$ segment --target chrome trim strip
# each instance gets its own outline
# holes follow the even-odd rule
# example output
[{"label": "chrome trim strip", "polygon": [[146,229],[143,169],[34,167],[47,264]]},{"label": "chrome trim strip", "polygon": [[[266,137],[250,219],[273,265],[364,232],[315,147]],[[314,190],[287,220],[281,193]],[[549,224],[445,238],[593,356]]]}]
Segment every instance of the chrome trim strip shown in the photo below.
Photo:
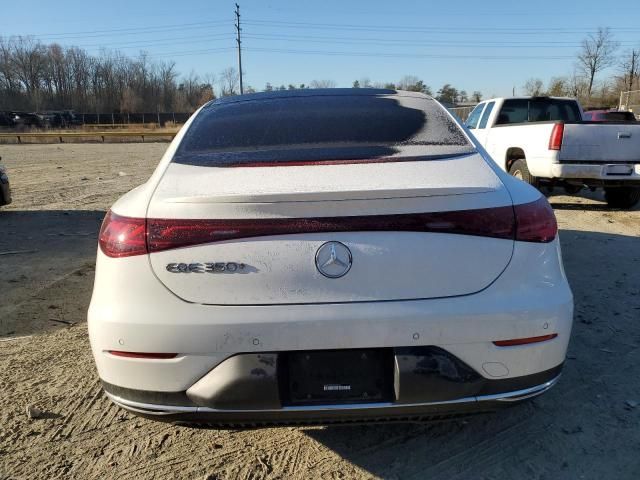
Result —
[{"label": "chrome trim strip", "polygon": [[249,410],[233,410],[194,406],[171,406],[141,403],[133,401],[105,392],[108,397],[119,406],[134,412],[159,416],[184,413],[226,413],[230,414],[241,413],[272,413],[298,411],[312,412],[356,410],[387,409],[436,406],[453,404],[476,403],[488,401],[513,402],[533,397],[544,393],[557,383],[561,375],[561,373],[551,380],[536,386],[520,390],[498,394],[467,397],[453,400],[434,402],[399,404],[388,402],[360,404],[336,405],[290,406],[279,409]]},{"label": "chrome trim strip", "polygon": [[110,400],[122,407],[136,412],[149,414],[166,415],[177,413],[193,413],[197,412],[199,407],[183,406],[173,406],[150,404],[128,400],[105,391],[105,393]]},{"label": "chrome trim strip", "polygon": [[557,383],[562,374],[561,373],[552,379],[542,384],[529,388],[511,392],[504,394],[487,395],[476,397],[478,402],[485,401],[492,401],[490,400],[505,402],[512,402],[522,400],[539,395],[550,389],[552,387]]}]

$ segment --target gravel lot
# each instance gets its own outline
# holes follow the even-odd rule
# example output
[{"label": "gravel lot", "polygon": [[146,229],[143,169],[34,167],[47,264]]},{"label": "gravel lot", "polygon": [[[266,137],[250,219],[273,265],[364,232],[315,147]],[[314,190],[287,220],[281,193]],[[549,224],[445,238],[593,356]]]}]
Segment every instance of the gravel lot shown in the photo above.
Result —
[{"label": "gravel lot", "polygon": [[[61,145],[0,146],[0,153],[13,185],[14,203],[0,212],[0,479],[27,478],[247,478],[281,478],[516,479],[640,479],[640,211],[609,211],[598,193],[580,197],[550,196],[560,224],[565,266],[575,295],[576,313],[573,335],[562,381],[543,397],[504,412],[451,423],[317,428],[277,428],[247,431],[196,430],[139,419],[110,404],[101,392],[88,344],[85,316],[92,288],[97,231],[105,210],[118,196],[146,180],[168,144],[71,144]],[[41,418],[29,419],[26,407],[38,407]]]}]

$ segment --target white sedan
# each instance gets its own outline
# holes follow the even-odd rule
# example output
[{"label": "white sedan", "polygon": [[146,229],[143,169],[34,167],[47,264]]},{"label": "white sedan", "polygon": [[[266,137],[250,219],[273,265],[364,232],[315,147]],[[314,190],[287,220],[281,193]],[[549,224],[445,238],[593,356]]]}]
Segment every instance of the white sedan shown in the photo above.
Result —
[{"label": "white sedan", "polygon": [[237,426],[291,423],[321,423],[386,420],[409,421],[436,419],[494,410],[543,393],[558,382],[572,327],[573,298],[562,265],[556,220],[548,202],[537,190],[502,171],[462,125],[434,99],[418,93],[370,89],[332,89],[260,93],[212,101],[196,112],[173,141],[149,181],[118,199],[106,216],[100,233],[94,291],[88,314],[91,345],[104,390],[115,403],[141,415],[171,422]]}]

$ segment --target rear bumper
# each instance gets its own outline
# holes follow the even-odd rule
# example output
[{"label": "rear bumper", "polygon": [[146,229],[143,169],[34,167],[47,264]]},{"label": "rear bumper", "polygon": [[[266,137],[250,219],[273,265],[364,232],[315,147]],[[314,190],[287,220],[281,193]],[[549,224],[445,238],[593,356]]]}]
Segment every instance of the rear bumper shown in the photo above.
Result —
[{"label": "rear bumper", "polygon": [[[552,164],[550,168],[551,172],[551,178],[569,180],[579,180],[588,185],[600,186],[620,184],[636,184],[640,186],[640,164],[625,164],[611,162],[613,163],[593,163],[589,164],[571,163],[566,163]],[[612,168],[623,168],[628,166],[630,174],[618,174],[612,173]]]},{"label": "rear bumper", "polygon": [[[557,383],[561,374],[562,365],[534,375],[515,379],[482,381],[478,384],[477,379],[455,383],[449,393],[457,391],[461,395],[436,400],[428,398],[435,393],[429,389],[429,381],[436,389],[444,378],[433,376],[421,386],[423,398],[412,397],[410,402],[397,397],[394,401],[341,404],[284,405],[273,405],[273,399],[269,398],[268,390],[261,400],[262,405],[258,404],[250,408],[243,408],[242,404],[234,408],[221,408],[199,405],[190,400],[188,392],[165,394],[161,392],[149,392],[124,389],[103,382],[106,394],[115,404],[137,415],[167,422],[186,424],[205,424],[218,427],[247,427],[289,424],[328,424],[391,421],[402,422],[443,420],[481,413],[489,413],[535,397],[547,391]],[[469,394],[470,384],[476,384],[476,394]]]},{"label": "rear bumper", "polygon": [[[312,350],[382,348],[429,345],[441,348],[463,362],[486,379],[508,379],[536,374],[555,367],[564,361],[572,327],[573,299],[562,266],[558,239],[546,244],[517,242],[509,267],[491,286],[473,295],[425,300],[336,304],[253,306],[213,306],[187,303],[174,296],[151,274],[148,259],[141,256],[122,259],[108,259],[99,251],[93,295],[88,316],[90,340],[99,375],[102,380],[118,387],[153,392],[185,392],[226,359],[241,353],[253,353]],[[534,337],[556,332],[559,336],[551,342],[513,347],[499,347],[492,344],[495,340]],[[176,352],[178,357],[168,360],[148,360],[119,357],[109,354],[109,349],[136,352]]]}]

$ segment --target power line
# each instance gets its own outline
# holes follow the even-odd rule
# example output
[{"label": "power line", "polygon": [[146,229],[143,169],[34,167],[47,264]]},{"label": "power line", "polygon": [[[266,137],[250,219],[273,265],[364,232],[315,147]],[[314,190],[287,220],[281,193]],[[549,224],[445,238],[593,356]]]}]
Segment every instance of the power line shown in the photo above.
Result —
[{"label": "power line", "polygon": [[[413,46],[465,48],[485,48],[489,47],[496,48],[578,48],[582,45],[579,43],[555,42],[538,42],[534,43],[526,42],[519,42],[518,44],[501,42],[457,42],[432,40],[426,41],[406,39],[386,39],[347,37],[325,37],[274,35],[268,34],[252,34],[244,35],[244,38],[253,39],[263,41],[274,41],[293,42],[298,43],[302,41],[310,43],[339,44],[343,45],[358,44],[390,46],[402,46],[404,45]],[[618,42],[622,44],[635,45],[635,42]]]},{"label": "power line", "polygon": [[[562,27],[528,27],[524,26],[518,27],[470,27],[466,28],[456,27],[420,26],[422,27],[405,26],[350,24],[313,23],[309,22],[292,22],[261,20],[247,20],[246,24],[258,26],[271,26],[279,28],[320,29],[328,29],[358,31],[397,32],[436,33],[434,34],[449,33],[459,35],[465,33],[482,33],[486,32],[510,34],[533,34],[537,35],[544,34],[585,34],[597,32],[597,28],[579,28],[581,29]],[[618,32],[633,33],[640,32],[640,28],[630,27],[618,27],[609,29]]]},{"label": "power line", "polygon": [[209,54],[213,53],[224,52],[235,50],[235,47],[224,47],[222,48],[214,48],[195,50],[189,50],[174,52],[166,52],[149,54],[149,57],[160,58],[168,58],[188,56],[197,55]]},{"label": "power line", "polygon": [[252,47],[244,49],[251,52],[266,52],[292,54],[338,56],[371,57],[394,58],[427,58],[450,59],[468,59],[491,60],[504,60],[557,59],[569,59],[575,57],[564,55],[542,56],[504,55],[464,55],[442,54],[427,54],[400,52],[396,53],[370,52],[325,51],[316,50],[278,49],[266,48]]},{"label": "power line", "polygon": [[158,46],[167,46],[181,44],[187,44],[200,43],[204,40],[221,41],[227,40],[235,38],[235,35],[231,33],[227,33],[223,34],[214,34],[198,36],[184,37],[173,37],[171,41],[164,40],[159,42],[156,40],[152,40],[129,42],[103,43],[73,45],[85,48],[108,48],[123,49],[147,47]]},{"label": "power line", "polygon": [[111,33],[126,32],[130,31],[135,32],[145,32],[149,30],[160,30],[199,26],[224,25],[228,25],[228,21],[206,21],[202,22],[184,23],[174,24],[170,24],[141,27],[133,27],[113,29],[84,31],[66,32],[50,33],[28,34],[23,36],[44,37],[76,36],[82,36],[105,33]]}]

